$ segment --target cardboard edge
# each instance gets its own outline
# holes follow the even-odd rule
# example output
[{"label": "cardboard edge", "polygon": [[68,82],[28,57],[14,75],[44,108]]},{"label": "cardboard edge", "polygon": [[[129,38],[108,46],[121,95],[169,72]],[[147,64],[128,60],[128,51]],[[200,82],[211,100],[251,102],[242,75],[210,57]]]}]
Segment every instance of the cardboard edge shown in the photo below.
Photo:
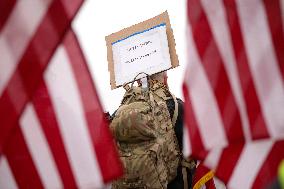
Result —
[{"label": "cardboard edge", "polygon": [[166,31],[168,40],[169,50],[172,68],[169,69],[171,69],[176,67],[179,66],[179,62],[175,47],[176,45],[174,37],[172,28],[171,27],[169,16],[167,11],[164,12],[154,17],[139,23],[123,29],[117,32],[111,34],[105,37],[105,38],[107,49],[108,70],[110,73],[110,82],[111,88],[112,90],[116,88],[121,87],[116,85],[115,80],[114,69],[114,65],[112,49],[112,43],[119,40],[127,37],[134,33],[145,30],[160,24],[162,23],[166,23]]}]

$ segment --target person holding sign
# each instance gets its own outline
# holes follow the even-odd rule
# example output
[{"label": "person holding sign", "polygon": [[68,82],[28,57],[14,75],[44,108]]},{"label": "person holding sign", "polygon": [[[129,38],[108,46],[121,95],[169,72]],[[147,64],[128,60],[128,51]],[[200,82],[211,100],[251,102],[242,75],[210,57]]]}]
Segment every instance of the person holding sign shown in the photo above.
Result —
[{"label": "person holding sign", "polygon": [[[110,128],[116,140],[120,156],[124,166],[125,172],[124,176],[113,183],[111,187],[115,189],[138,188],[149,188],[153,189],[168,188],[191,188],[192,178],[192,173],[196,165],[195,161],[184,159],[181,152],[182,146],[182,130],[183,102],[175,97],[169,90],[166,80],[167,76],[165,71],[178,66],[178,58],[175,51],[175,43],[167,12],[165,12],[153,18],[117,32],[106,37],[111,85],[112,90],[123,85],[126,90],[120,106],[113,115],[111,121]],[[133,85],[135,81],[138,81],[138,86]]]},{"label": "person holding sign", "polygon": [[147,87],[143,86],[143,81],[138,81],[138,87],[131,86],[126,87],[126,92],[124,96],[120,107],[113,115],[110,127],[113,134],[118,143],[118,147],[125,169],[125,173],[124,177],[118,180],[113,183],[113,188],[176,188],[191,188],[192,182],[192,174],[195,168],[196,162],[192,160],[185,160],[181,153],[182,144],[183,102],[179,99],[175,98],[173,94],[169,91],[166,81],[166,73],[161,73],[148,76]]}]

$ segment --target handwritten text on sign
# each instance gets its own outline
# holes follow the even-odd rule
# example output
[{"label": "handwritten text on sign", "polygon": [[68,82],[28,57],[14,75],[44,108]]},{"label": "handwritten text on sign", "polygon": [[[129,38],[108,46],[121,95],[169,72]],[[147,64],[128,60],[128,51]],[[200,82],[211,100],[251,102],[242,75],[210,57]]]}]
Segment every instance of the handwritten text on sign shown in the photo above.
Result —
[{"label": "handwritten text on sign", "polygon": [[[144,72],[150,75],[156,73],[166,70],[171,68],[171,64],[168,43],[166,32],[166,24],[161,24],[147,30],[136,33],[128,37],[118,41],[114,42],[112,45],[114,64],[114,71],[115,75],[116,85],[121,85],[128,82],[133,81],[134,77],[139,73]],[[141,74],[140,78],[144,76]]]}]

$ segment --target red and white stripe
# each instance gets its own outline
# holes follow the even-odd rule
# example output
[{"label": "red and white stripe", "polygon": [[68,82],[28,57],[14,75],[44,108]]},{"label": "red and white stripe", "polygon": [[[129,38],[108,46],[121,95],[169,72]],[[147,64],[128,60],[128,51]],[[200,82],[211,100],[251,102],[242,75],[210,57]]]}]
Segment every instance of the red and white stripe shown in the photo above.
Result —
[{"label": "red and white stripe", "polygon": [[122,174],[122,167],[112,138],[109,132],[107,124],[86,63],[75,35],[70,29],[71,22],[82,3],[82,0],[76,0],[71,2],[63,0],[16,1],[4,0],[0,4],[0,121],[0,188],[100,188],[106,183]]},{"label": "red and white stripe", "polygon": [[27,104],[20,118],[19,125],[4,148],[4,155],[0,161],[0,188],[43,188],[99,188],[109,181],[121,175],[122,171],[120,162],[112,139],[108,129],[108,125],[105,118],[89,72],[78,43],[73,32],[71,31],[66,35],[62,45],[58,47],[49,64],[44,74],[44,78],[35,92],[31,102]]},{"label": "red and white stripe", "polygon": [[0,5],[3,12],[0,22],[0,110],[1,129],[0,136],[0,155],[2,154],[3,148],[20,116],[23,111],[24,107],[31,98],[38,85],[44,71],[52,55],[61,41],[74,16],[77,12],[83,1],[81,0],[75,0],[71,3],[63,0],[55,1],[51,0],[27,1],[17,1],[3,0]]},{"label": "red and white stripe", "polygon": [[[278,146],[283,145],[284,133],[284,81],[284,53],[284,0],[253,0],[249,1],[243,0],[188,0],[188,25],[187,29],[188,43],[188,64],[185,76],[183,88],[185,99],[185,122],[186,128],[184,151],[186,155],[192,155],[203,160],[208,167],[216,170],[216,174],[226,182],[230,188],[248,188],[266,185],[269,179],[255,183],[261,173],[262,167],[269,169],[267,158],[278,159],[284,158],[284,154],[276,150],[279,153],[271,154]],[[263,138],[269,141],[260,142]],[[251,161],[254,157],[257,161]],[[237,185],[241,182],[243,186]]]},{"label": "red and white stripe", "polygon": [[276,141],[268,139],[263,139],[263,140],[242,144],[233,144],[224,149],[211,150],[207,157],[205,158],[204,165],[210,169],[215,170],[215,175],[219,178],[226,183],[227,187],[232,189],[236,188],[261,188],[266,186],[273,181],[276,177],[279,164],[283,159],[284,155],[283,148],[284,140],[278,140]]},{"label": "red and white stripe", "polygon": [[[12,75],[20,61],[20,59],[23,55],[31,39],[35,33],[46,13],[52,1],[50,0],[46,0],[35,1],[30,0],[26,1],[20,1],[15,4],[11,13],[6,23],[1,32],[0,38],[1,58],[0,94],[2,94],[5,87]],[[34,16],[36,12],[37,16]]]}]

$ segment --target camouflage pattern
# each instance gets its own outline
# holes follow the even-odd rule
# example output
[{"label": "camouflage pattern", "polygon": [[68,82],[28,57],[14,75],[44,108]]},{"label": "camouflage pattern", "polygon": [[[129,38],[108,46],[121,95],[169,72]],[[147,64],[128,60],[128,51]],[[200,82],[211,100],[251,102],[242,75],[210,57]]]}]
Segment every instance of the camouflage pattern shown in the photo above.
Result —
[{"label": "camouflage pattern", "polygon": [[116,189],[139,188],[156,189],[167,188],[167,184],[176,177],[177,169],[181,159],[181,154],[179,149],[177,140],[165,100],[171,97],[169,92],[165,86],[159,82],[151,81],[149,89],[145,91],[140,87],[131,87],[125,94],[121,104],[115,115],[110,127],[117,142],[120,155],[120,157],[124,165],[125,171],[124,177],[112,183],[112,188]]}]

